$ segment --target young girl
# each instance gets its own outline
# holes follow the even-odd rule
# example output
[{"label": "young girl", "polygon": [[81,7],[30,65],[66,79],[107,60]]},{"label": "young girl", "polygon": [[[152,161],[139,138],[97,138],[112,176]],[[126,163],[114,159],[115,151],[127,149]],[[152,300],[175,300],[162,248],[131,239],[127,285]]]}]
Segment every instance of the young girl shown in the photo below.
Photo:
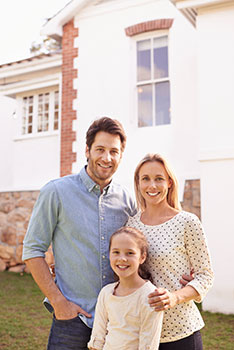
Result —
[{"label": "young girl", "polygon": [[[153,278],[153,282],[160,288],[150,295],[151,306],[157,311],[165,310],[159,350],[202,350],[201,336],[199,330],[205,325],[193,300],[201,301],[213,283],[213,273],[207,244],[203,228],[198,218],[193,214],[182,210],[178,199],[177,182],[176,178],[165,159],[156,154],[149,154],[144,157],[137,167],[135,173],[135,189],[138,206],[140,210],[135,216],[129,219],[127,225],[141,230],[145,235],[149,244],[149,258],[146,263]],[[179,281],[182,274],[187,274],[194,269],[194,279],[182,289]]]},{"label": "young girl", "polygon": [[144,265],[147,255],[148,247],[146,239],[140,231],[134,228],[128,227],[121,228],[112,235],[110,241],[110,263],[113,270],[118,277],[118,282],[107,285],[100,292],[96,306],[94,324],[90,341],[88,344],[89,349],[94,350],[157,350],[159,343],[163,316],[163,312],[156,313],[150,306],[148,302],[148,295],[155,290],[156,287],[149,281],[145,279],[150,277],[149,273],[145,270]]}]

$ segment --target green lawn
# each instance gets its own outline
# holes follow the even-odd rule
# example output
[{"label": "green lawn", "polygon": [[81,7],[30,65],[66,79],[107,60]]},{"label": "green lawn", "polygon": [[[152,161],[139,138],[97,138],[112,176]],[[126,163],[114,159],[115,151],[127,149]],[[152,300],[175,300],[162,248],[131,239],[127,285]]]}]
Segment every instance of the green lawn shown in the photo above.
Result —
[{"label": "green lawn", "polygon": [[[42,305],[43,296],[30,275],[25,274],[21,275],[7,272],[0,272],[0,299],[1,303],[0,316],[0,350],[45,350],[51,322],[51,316]],[[234,350],[234,315],[212,314],[208,312],[202,312],[206,325],[202,332],[204,346],[204,350]]]}]

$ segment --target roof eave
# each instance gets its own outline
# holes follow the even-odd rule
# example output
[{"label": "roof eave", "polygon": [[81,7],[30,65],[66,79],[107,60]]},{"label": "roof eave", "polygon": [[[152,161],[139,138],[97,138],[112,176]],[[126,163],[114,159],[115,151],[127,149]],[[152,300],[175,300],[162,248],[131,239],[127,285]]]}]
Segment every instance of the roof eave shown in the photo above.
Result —
[{"label": "roof eave", "polygon": [[94,1],[92,0],[74,0],[69,3],[59,12],[53,17],[42,27],[41,31],[41,35],[45,35],[53,38],[57,40],[62,37],[63,33],[63,26],[67,23],[80,11]]},{"label": "roof eave", "polygon": [[170,0],[172,3],[176,5],[176,6],[179,10],[188,9],[190,8],[197,9],[204,7],[215,5],[216,5],[234,2],[234,0]]}]

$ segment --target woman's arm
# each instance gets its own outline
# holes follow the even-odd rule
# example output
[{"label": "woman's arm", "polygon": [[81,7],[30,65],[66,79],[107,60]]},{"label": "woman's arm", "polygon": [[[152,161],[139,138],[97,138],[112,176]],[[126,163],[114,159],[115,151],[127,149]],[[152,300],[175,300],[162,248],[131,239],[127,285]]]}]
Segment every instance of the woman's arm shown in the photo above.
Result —
[{"label": "woman's arm", "polygon": [[199,219],[194,214],[190,214],[189,219],[187,219],[184,237],[186,250],[191,266],[194,271],[194,277],[184,288],[171,292],[163,288],[158,289],[149,295],[149,302],[152,307],[155,307],[155,311],[165,310],[173,307],[178,304],[192,300],[196,300],[197,302],[201,302],[213,283],[213,271],[211,265],[211,261],[204,230]]},{"label": "woman's arm", "polygon": [[167,289],[163,288],[159,288],[149,295],[149,302],[150,306],[155,308],[155,311],[163,311],[185,302],[196,299],[199,297],[199,293],[192,287],[191,286],[187,286],[183,288],[174,292],[169,292]]}]

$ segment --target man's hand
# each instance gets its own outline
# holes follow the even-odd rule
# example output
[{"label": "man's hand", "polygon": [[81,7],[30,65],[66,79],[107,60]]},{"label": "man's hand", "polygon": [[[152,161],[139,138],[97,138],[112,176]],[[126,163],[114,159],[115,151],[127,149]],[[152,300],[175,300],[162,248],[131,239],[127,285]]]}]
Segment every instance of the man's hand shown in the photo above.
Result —
[{"label": "man's hand", "polygon": [[192,269],[190,273],[190,275],[183,274],[181,279],[179,280],[181,281],[179,281],[183,288],[184,287],[188,284],[188,283],[194,279],[194,269]]},{"label": "man's hand", "polygon": [[89,318],[92,317],[91,315],[84,310],[79,306],[69,301],[65,298],[64,297],[59,301],[57,302],[52,305],[54,309],[56,319],[61,320],[68,320],[77,317],[78,314],[82,314],[87,317]]},{"label": "man's hand", "polygon": [[149,303],[151,307],[154,307],[155,311],[163,311],[173,307],[177,304],[177,298],[175,294],[168,291],[167,289],[163,288],[157,288],[154,292],[150,293],[148,297],[149,299]]}]

